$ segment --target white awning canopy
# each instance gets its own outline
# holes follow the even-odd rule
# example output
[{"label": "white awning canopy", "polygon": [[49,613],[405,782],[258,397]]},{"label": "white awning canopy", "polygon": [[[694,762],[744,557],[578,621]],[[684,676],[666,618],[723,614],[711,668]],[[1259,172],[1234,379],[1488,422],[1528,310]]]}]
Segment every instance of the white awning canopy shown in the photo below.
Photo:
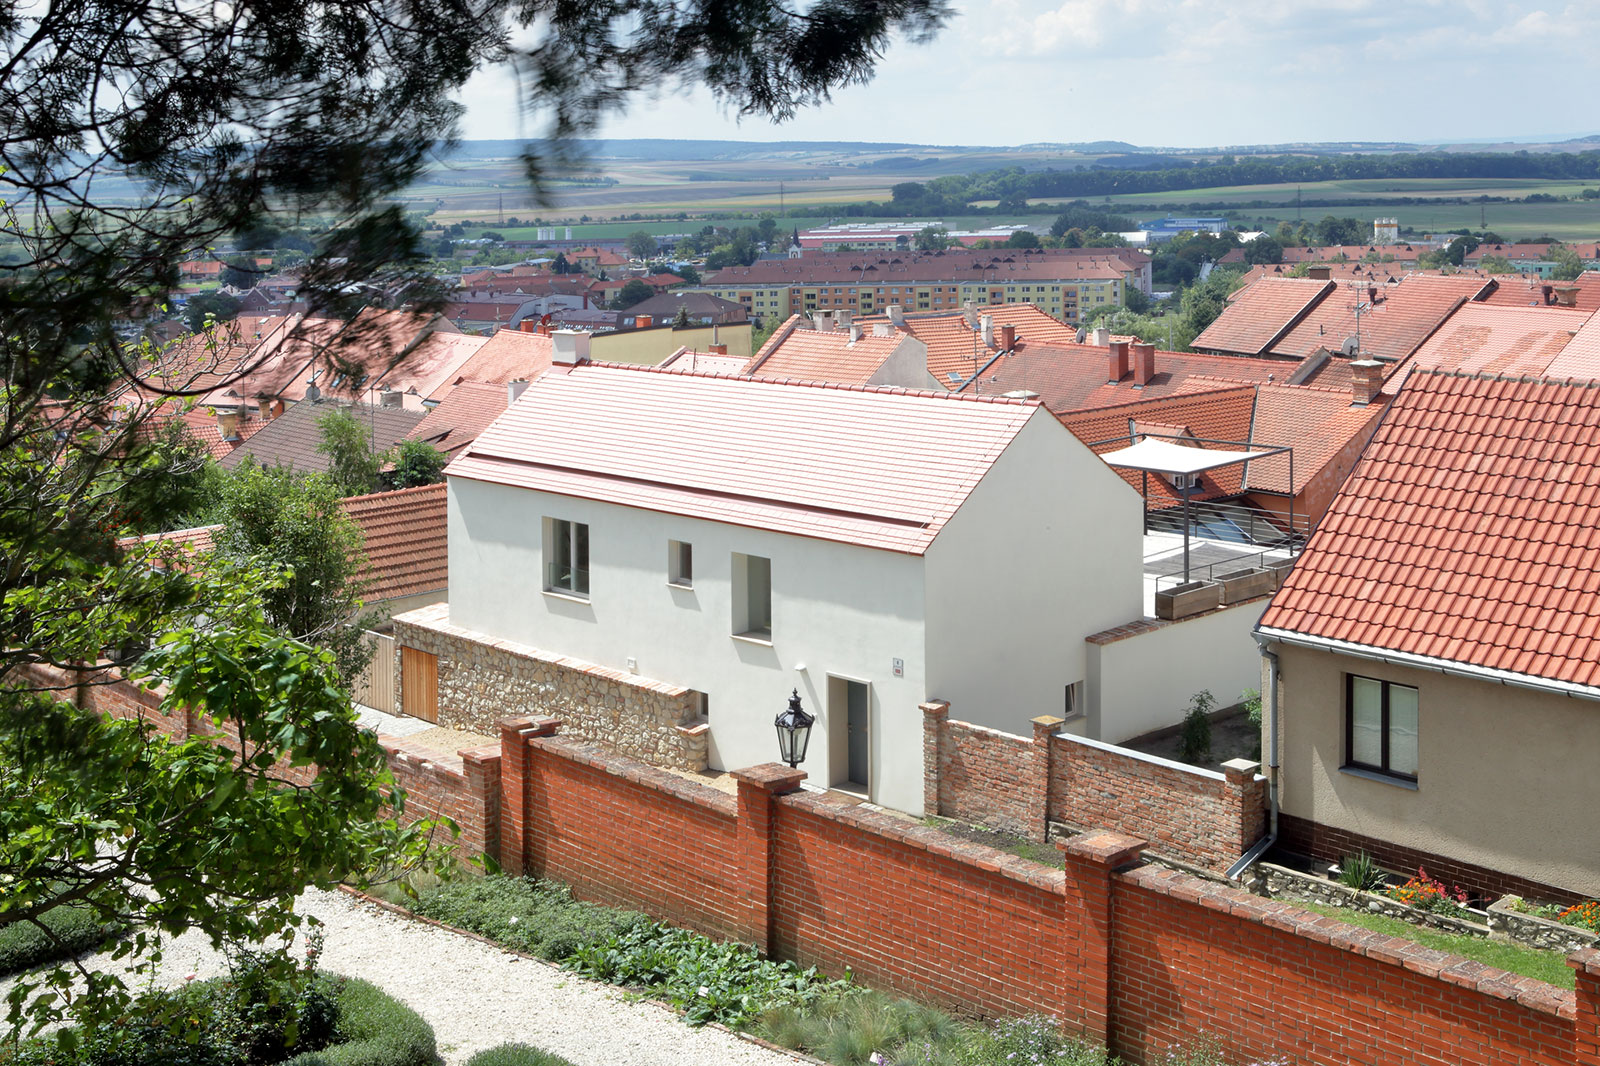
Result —
[{"label": "white awning canopy", "polygon": [[1249,451],[1206,449],[1176,444],[1169,441],[1146,437],[1133,445],[1100,455],[1104,462],[1116,468],[1171,474],[1195,474],[1269,456],[1285,449],[1273,449],[1255,452]]}]

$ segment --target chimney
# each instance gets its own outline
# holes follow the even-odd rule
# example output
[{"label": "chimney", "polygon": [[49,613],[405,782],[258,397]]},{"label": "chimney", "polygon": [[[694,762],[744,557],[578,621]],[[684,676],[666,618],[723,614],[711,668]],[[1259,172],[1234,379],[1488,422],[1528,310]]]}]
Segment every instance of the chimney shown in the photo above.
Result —
[{"label": "chimney", "polygon": [[553,365],[572,366],[589,361],[590,333],[564,328],[556,330],[551,334],[553,350],[552,361]]},{"label": "chimney", "polygon": [[380,395],[380,406],[384,408],[395,409],[400,408],[403,403],[403,394],[400,390],[392,389],[383,391]]},{"label": "chimney", "polygon": [[1094,328],[1091,335],[1091,344],[1102,347],[1110,345],[1110,334],[1108,328],[1103,326]]},{"label": "chimney", "polygon": [[709,346],[708,350],[711,354],[727,356],[728,352],[728,346],[724,343],[714,343]]},{"label": "chimney", "polygon": [[1350,364],[1353,380],[1353,405],[1364,406],[1368,404],[1383,390],[1383,364],[1376,360],[1368,359],[1355,360]]},{"label": "chimney", "polygon": [[897,329],[905,329],[904,307],[900,304],[890,304],[887,308],[887,313],[891,323]]},{"label": "chimney", "polygon": [[511,380],[507,384],[507,398],[508,406],[515,403],[527,388],[529,383],[527,379],[520,378]]},{"label": "chimney", "polygon": [[1151,343],[1135,343],[1132,347],[1134,382],[1136,386],[1145,386],[1152,380],[1155,374],[1155,345]]},{"label": "chimney", "polygon": [[832,322],[832,317],[830,312],[822,311],[817,311],[812,313],[812,322],[814,330],[821,332],[829,332],[833,329]]},{"label": "chimney", "polygon": [[853,311],[846,309],[834,311],[834,317],[837,328],[847,330],[851,328],[853,320]]},{"label": "chimney", "polygon": [[968,328],[976,331],[979,326],[979,319],[975,304],[971,301],[966,301],[963,306],[963,315]]},{"label": "chimney", "polygon": [[1375,306],[1379,301],[1379,291],[1377,285],[1368,285],[1367,289],[1369,305]]},{"label": "chimney", "polygon": [[1129,345],[1127,341],[1112,341],[1109,346],[1108,375],[1108,382],[1113,383],[1118,382],[1129,373]]},{"label": "chimney", "polygon": [[1000,328],[1000,350],[1008,352],[1014,350],[1016,335],[1016,327],[1012,324],[1003,324]]},{"label": "chimney", "polygon": [[863,330],[861,325],[856,323],[850,323],[849,328],[850,342],[854,343],[862,338],[863,334]]},{"label": "chimney", "polygon": [[1315,280],[1320,280],[1325,281],[1331,279],[1331,267],[1326,265],[1315,265],[1308,268],[1308,278]]},{"label": "chimney", "polygon": [[525,318],[520,322],[519,326],[520,332],[531,333],[539,333],[539,321],[534,318]]},{"label": "chimney", "polygon": [[874,323],[872,335],[875,337],[887,337],[892,335],[894,331],[891,325],[887,323]]},{"label": "chimney", "polygon": [[653,326],[653,316],[648,314],[640,314],[635,317],[635,328],[641,329]]},{"label": "chimney", "polygon": [[1555,301],[1558,306],[1567,307],[1575,307],[1579,289],[1575,286],[1555,286],[1554,291]]},{"label": "chimney", "polygon": [[271,419],[271,400],[268,398],[257,398],[257,405],[259,417],[264,421]]},{"label": "chimney", "polygon": [[982,343],[985,348],[992,348],[994,344],[994,323],[992,314],[983,314],[980,319],[980,326]]},{"label": "chimney", "polygon": [[1549,305],[1554,304],[1555,300],[1554,293],[1554,286],[1547,284],[1541,286],[1541,290],[1544,304]]},{"label": "chimney", "polygon": [[225,441],[231,442],[240,440],[239,430],[240,414],[236,411],[226,411],[219,409],[214,412],[221,437]]}]

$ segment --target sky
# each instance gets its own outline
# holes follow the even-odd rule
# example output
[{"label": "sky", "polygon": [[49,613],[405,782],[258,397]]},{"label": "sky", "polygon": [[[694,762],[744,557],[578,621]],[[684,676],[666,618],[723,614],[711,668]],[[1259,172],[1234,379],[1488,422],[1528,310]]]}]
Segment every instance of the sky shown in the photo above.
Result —
[{"label": "sky", "polygon": [[[1569,137],[1600,130],[1585,106],[1597,65],[1591,45],[1600,38],[1600,3],[1466,0],[954,0],[958,13],[932,44],[891,46],[870,85],[848,89],[783,125],[737,118],[703,91],[641,96],[602,129],[600,136],[758,140],[836,140],[978,145],[1117,140],[1148,146],[1190,147],[1346,140],[1426,142]],[[475,139],[538,136],[538,122],[519,120],[512,80],[503,71],[481,72],[468,87],[465,137]]]}]

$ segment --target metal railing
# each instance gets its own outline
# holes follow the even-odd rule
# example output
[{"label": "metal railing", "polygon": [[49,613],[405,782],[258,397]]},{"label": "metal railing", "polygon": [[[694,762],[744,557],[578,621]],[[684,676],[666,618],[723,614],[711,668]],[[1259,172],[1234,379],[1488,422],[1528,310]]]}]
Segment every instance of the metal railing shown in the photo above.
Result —
[{"label": "metal railing", "polygon": [[[1200,539],[1267,547],[1297,554],[1311,531],[1309,517],[1303,514],[1290,515],[1268,512],[1240,504],[1217,501],[1196,501],[1191,504],[1190,535]],[[1170,533],[1181,536],[1184,532],[1183,511],[1180,506],[1145,512],[1145,533]]]},{"label": "metal railing", "polygon": [[[1269,568],[1292,562],[1296,556],[1288,551],[1266,550],[1202,564],[1191,565],[1187,582],[1208,582],[1243,571]],[[1175,573],[1155,575],[1154,589],[1158,593],[1187,583],[1181,570]]]}]

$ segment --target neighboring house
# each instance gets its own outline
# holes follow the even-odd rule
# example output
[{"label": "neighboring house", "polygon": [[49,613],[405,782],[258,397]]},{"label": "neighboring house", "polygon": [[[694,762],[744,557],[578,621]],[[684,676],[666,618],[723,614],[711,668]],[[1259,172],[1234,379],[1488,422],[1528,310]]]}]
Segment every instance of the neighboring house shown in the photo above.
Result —
[{"label": "neighboring house", "polygon": [[634,326],[639,315],[649,315],[654,322],[674,323],[681,308],[686,314],[690,323],[698,325],[742,323],[749,317],[743,305],[702,292],[667,293],[663,292],[631,306],[620,312],[619,324],[623,327]]},{"label": "neighboring house", "polygon": [[923,342],[910,334],[898,332],[880,324],[876,333],[869,333],[856,323],[842,329],[818,330],[798,327],[798,319],[786,324],[778,343],[765,345],[761,353],[751,359],[743,372],[756,377],[860,385],[888,385],[935,390],[941,387],[928,370],[928,350]]},{"label": "neighboring house", "polygon": [[639,316],[640,326],[595,333],[590,338],[590,349],[593,360],[655,366],[683,346],[705,351],[719,344],[726,347],[729,355],[751,355],[753,332],[750,322],[675,327],[669,321],[653,321],[647,326]]},{"label": "neighboring house", "polygon": [[372,449],[381,453],[391,448],[423,420],[425,413],[396,406],[346,405],[318,401],[297,403],[218,460],[223,469],[233,469],[249,460],[263,466],[285,466],[303,473],[327,472],[331,458],[318,450],[323,438],[318,419],[333,411],[343,410],[370,428]]},{"label": "neighboring house", "polygon": [[551,367],[552,343],[549,335],[525,327],[520,330],[501,329],[496,332],[467,360],[457,367],[454,376],[438,385],[426,398],[431,403],[439,403],[445,400],[456,386],[464,382],[474,382],[503,385],[515,380],[529,380]]},{"label": "neighboring house", "polygon": [[721,351],[714,349],[708,351],[698,350],[686,346],[679,349],[658,365],[662,368],[706,374],[718,374],[741,375],[751,360],[745,357],[728,355],[723,345]]},{"label": "neighboring house", "polygon": [[1190,345],[1196,352],[1243,356],[1267,356],[1316,307],[1336,292],[1338,283],[1324,279],[1265,276],[1231,295],[1225,309]]},{"label": "neighboring house", "polygon": [[520,392],[520,386],[470,381],[463,381],[455,384],[408,434],[406,438],[424,441],[451,458],[468,445],[506,409],[514,393]]},{"label": "neighboring house", "polygon": [[[1139,503],[1135,494],[1036,401],[805,384],[578,363],[567,352],[449,467],[450,604],[396,618],[403,662],[424,663],[403,683],[407,705],[427,705],[448,725],[471,703],[480,717],[541,714],[606,714],[589,732],[625,749],[638,738],[617,735],[636,701],[691,701],[704,717],[677,727],[703,735],[710,767],[731,769],[774,760],[773,718],[795,688],[817,719],[805,768],[815,784],[850,787],[876,802],[914,813],[923,810],[923,701],[949,699],[966,720],[1028,734],[1032,717],[1081,709],[1091,635],[1143,615]],[[515,652],[538,686],[486,671],[483,662]],[[580,672],[592,695],[573,699],[570,685]]]},{"label": "neighboring house", "polygon": [[367,565],[361,576],[370,582],[364,596],[365,605],[382,609],[391,615],[446,600],[448,591],[448,565],[446,549],[446,486],[442,483],[345,498],[339,506],[362,530]]},{"label": "neighboring house", "polygon": [[1413,371],[1299,561],[1261,619],[1257,633],[1277,681],[1277,700],[1267,686],[1268,762],[1278,766],[1280,846],[1328,862],[1364,850],[1398,873],[1417,869],[1488,895],[1511,890],[1536,898],[1600,896],[1600,857],[1586,831],[1600,796],[1592,755],[1600,744],[1600,500],[1600,391],[1593,384],[1417,370]]}]

